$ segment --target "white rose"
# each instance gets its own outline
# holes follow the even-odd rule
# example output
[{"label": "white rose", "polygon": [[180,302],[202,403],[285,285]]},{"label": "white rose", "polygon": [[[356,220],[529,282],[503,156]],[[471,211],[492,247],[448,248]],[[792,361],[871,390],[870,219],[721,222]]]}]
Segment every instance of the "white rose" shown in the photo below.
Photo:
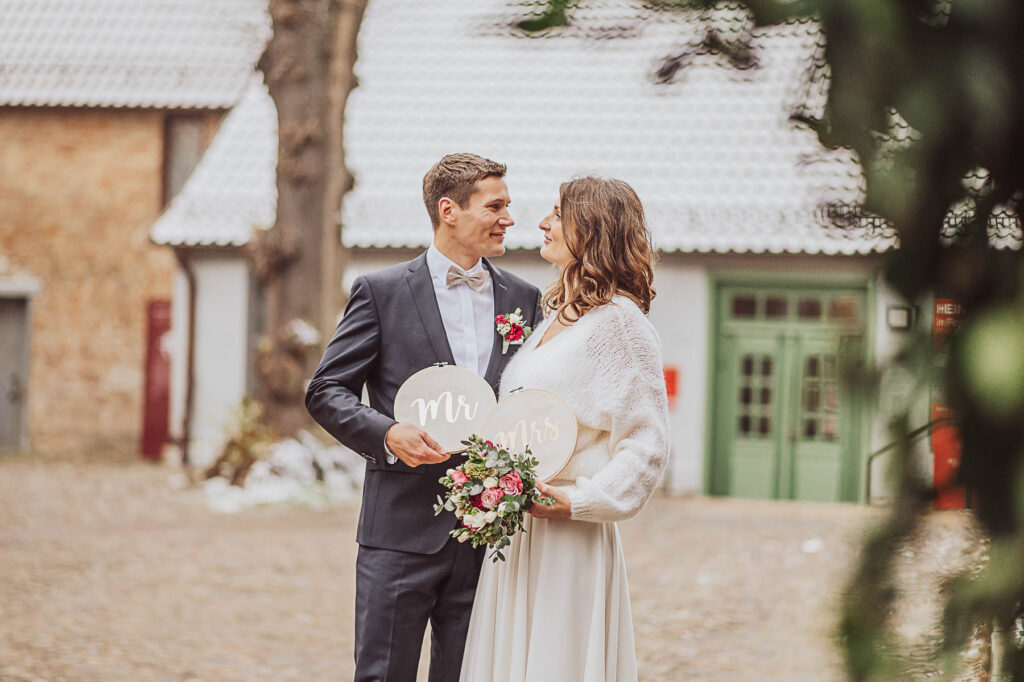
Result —
[{"label": "white rose", "polygon": [[488,477],[483,480],[483,485],[485,488],[493,488],[498,486],[498,480],[494,477]]},{"label": "white rose", "polygon": [[454,472],[455,470],[451,468],[450,468],[446,471],[446,475],[450,477]]}]

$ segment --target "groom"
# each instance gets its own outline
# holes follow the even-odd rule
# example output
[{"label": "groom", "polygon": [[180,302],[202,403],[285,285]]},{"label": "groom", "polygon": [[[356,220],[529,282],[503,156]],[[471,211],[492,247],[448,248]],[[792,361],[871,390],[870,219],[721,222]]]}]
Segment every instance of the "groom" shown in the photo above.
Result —
[{"label": "groom", "polygon": [[[464,458],[451,459],[426,431],[392,419],[396,390],[411,374],[440,362],[476,371],[497,391],[501,372],[517,346],[503,354],[493,317],[521,308],[530,327],[542,321],[538,289],[486,260],[504,254],[504,234],[512,224],[504,165],[468,153],[445,155],[423,178],[423,198],[434,229],[433,245],[417,258],[356,279],[343,317],[308,388],[305,403],[311,415],[336,439],[368,460],[358,530],[355,645],[356,681],[414,682],[426,624],[432,623],[430,682],[458,681],[473,600],[483,553],[448,536],[457,523],[451,514],[434,515],[432,506],[445,491],[438,479]],[[365,385],[370,406],[359,402]]]}]

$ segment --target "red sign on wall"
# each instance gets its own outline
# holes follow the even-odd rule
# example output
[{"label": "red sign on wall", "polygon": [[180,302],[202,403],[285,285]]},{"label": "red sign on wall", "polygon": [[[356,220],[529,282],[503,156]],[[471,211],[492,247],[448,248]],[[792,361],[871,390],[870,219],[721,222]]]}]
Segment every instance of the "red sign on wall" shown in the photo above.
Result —
[{"label": "red sign on wall", "polygon": [[935,298],[934,305],[932,332],[933,350],[937,352],[945,341],[946,336],[958,327],[963,317],[964,313],[962,306],[953,299],[943,298]]},{"label": "red sign on wall", "polygon": [[667,364],[664,368],[664,375],[668,399],[669,409],[674,409],[678,394],[678,377],[679,373],[677,367]]},{"label": "red sign on wall", "polygon": [[165,341],[171,329],[171,305],[169,301],[160,300],[147,303],[147,322],[143,419],[141,446],[141,455],[147,459],[159,459],[163,445],[167,439],[169,426],[170,371],[171,367],[170,354],[165,347]]}]

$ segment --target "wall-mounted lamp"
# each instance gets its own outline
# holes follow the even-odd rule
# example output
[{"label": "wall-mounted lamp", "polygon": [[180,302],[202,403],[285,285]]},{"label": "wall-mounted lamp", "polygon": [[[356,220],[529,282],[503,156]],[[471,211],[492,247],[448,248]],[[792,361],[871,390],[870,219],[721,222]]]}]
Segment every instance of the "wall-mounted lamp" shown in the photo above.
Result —
[{"label": "wall-mounted lamp", "polygon": [[915,311],[916,306],[902,305],[888,305],[886,309],[886,320],[888,329],[904,331],[912,328],[916,318]]}]

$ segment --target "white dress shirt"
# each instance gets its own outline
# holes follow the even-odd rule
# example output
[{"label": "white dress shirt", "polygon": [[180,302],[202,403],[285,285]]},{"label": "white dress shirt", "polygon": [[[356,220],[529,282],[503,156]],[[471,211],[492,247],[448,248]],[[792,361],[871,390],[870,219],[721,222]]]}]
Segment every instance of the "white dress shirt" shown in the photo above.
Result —
[{"label": "white dress shirt", "polygon": [[[482,291],[476,291],[467,284],[461,283],[450,287],[446,284],[448,269],[453,266],[469,275],[486,269],[481,259],[468,270],[464,270],[439,251],[432,243],[426,254],[426,262],[448,342],[456,365],[473,371],[482,377],[485,375],[497,334],[494,322],[494,281],[489,277]],[[398,460],[385,445],[387,461],[392,464]]]},{"label": "white dress shirt", "polygon": [[467,368],[481,376],[485,376],[496,333],[494,322],[494,307],[493,282],[490,278],[479,293],[466,284],[457,284],[448,288],[446,281],[449,268],[453,266],[459,270],[471,274],[486,270],[481,259],[469,269],[465,271],[439,251],[432,243],[428,250],[426,260],[449,346],[457,366]]}]

